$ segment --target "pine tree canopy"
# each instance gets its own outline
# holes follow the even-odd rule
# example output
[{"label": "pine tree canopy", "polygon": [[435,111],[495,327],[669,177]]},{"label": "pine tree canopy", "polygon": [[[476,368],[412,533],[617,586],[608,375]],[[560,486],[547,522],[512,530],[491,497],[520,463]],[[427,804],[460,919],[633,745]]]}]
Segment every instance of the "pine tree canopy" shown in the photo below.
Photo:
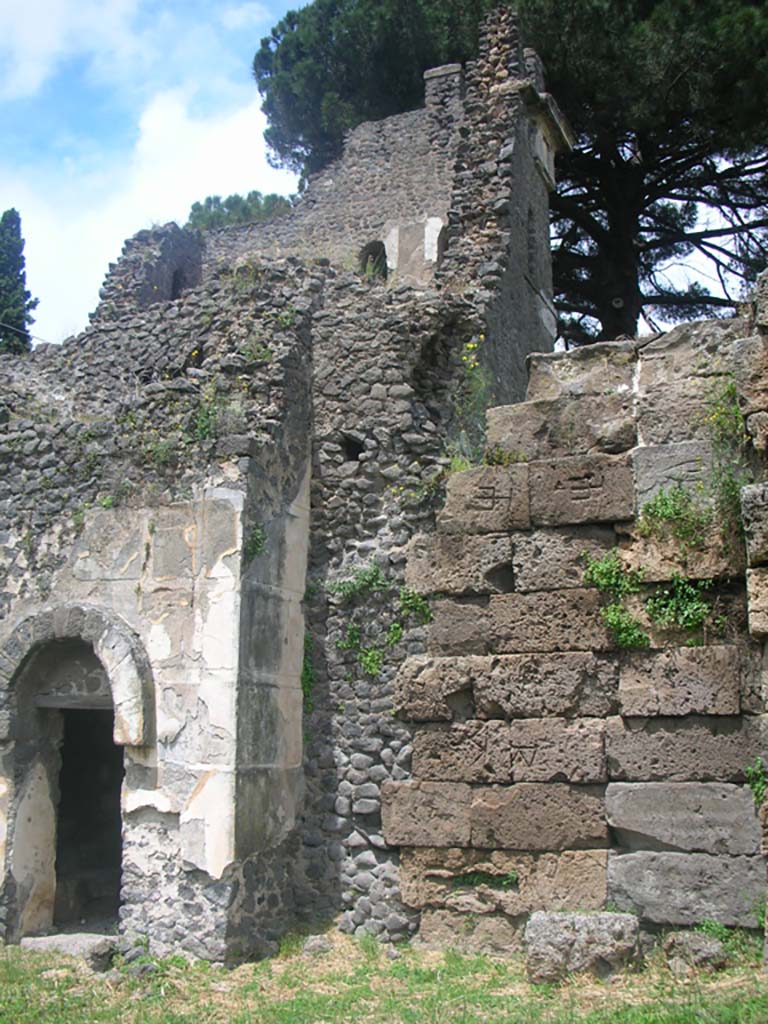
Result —
[{"label": "pine tree canopy", "polygon": [[[768,10],[762,0],[518,0],[525,41],[537,49],[546,67],[548,87],[572,124],[578,142],[573,152],[559,157],[559,186],[552,198],[553,270],[562,333],[576,342],[635,334],[641,316],[676,320],[730,312],[768,257]],[[478,20],[495,3],[491,0],[318,0],[286,15],[263,41],[254,59],[254,72],[269,123],[265,136],[276,162],[310,174],[340,155],[344,132],[358,123],[413,108],[422,101],[422,72],[431,66],[468,59],[476,52]],[[696,257],[698,280],[688,286],[671,279],[667,269]]]},{"label": "pine tree canopy", "polygon": [[187,227],[203,229],[213,229],[236,224],[242,224],[270,220],[292,210],[292,204],[289,199],[274,193],[264,195],[255,189],[244,196],[235,193],[222,200],[220,196],[209,196],[202,202],[196,202],[191,206]]}]

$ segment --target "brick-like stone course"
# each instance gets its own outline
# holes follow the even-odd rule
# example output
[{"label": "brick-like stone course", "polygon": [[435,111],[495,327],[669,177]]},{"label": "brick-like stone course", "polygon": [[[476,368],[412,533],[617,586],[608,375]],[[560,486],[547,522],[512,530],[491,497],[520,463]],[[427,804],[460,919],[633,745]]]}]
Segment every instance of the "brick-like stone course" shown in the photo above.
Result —
[{"label": "brick-like stone course", "polygon": [[589,523],[606,523],[632,519],[635,509],[633,472],[630,462],[622,456],[592,455],[594,456],[565,458],[533,463],[530,467],[531,520],[535,525],[544,526]]},{"label": "brick-like stone course", "polygon": [[697,648],[674,648],[664,651],[631,654],[622,661],[619,677],[619,703],[622,716],[738,715],[741,710],[742,679],[744,668],[741,648],[734,645],[711,645]]}]

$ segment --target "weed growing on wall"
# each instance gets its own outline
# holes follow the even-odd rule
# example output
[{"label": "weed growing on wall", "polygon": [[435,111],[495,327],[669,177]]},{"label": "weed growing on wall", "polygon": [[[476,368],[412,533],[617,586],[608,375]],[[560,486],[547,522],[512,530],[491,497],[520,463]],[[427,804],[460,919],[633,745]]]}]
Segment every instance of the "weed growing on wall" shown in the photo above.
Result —
[{"label": "weed growing on wall", "polygon": [[312,695],[316,679],[313,663],[313,641],[310,634],[305,634],[301,674],[300,678],[300,682],[303,698],[303,707],[305,714],[310,714],[313,710],[314,704]]},{"label": "weed growing on wall", "polygon": [[475,871],[455,875],[451,880],[452,888],[476,887],[482,885],[495,889],[508,890],[516,889],[518,882],[518,873],[513,870],[502,875],[493,874],[489,872]]},{"label": "weed growing on wall", "polygon": [[[357,664],[364,674],[376,678],[382,670],[388,650],[396,646],[403,638],[405,631],[403,620],[412,620],[415,625],[424,625],[431,621],[431,613],[427,599],[405,587],[397,589],[377,565],[371,564],[360,569],[346,579],[326,584],[325,590],[338,598],[342,604],[351,606],[350,619],[343,634],[336,642],[336,649],[353,654]],[[374,595],[384,595],[379,600],[378,615],[371,616],[367,600]],[[385,625],[388,616],[395,616]]]},{"label": "weed growing on wall", "polygon": [[601,592],[611,597],[610,602],[601,609],[601,616],[616,645],[623,648],[646,647],[651,643],[648,635],[644,632],[638,619],[622,603],[626,596],[640,592],[643,574],[640,570],[628,569],[621,560],[617,551],[613,550],[598,560],[588,555],[585,556],[586,568],[584,575],[584,582],[595,587]]},{"label": "weed growing on wall", "polygon": [[601,609],[601,616],[612,637],[614,643],[621,648],[644,648],[650,646],[650,637],[642,628],[640,621],[619,602],[612,602]]},{"label": "weed growing on wall", "polygon": [[677,628],[693,632],[701,631],[713,612],[713,601],[706,594],[713,586],[713,580],[689,580],[675,573],[668,583],[657,588],[653,595],[647,599],[645,606],[651,621],[662,628]]},{"label": "weed growing on wall", "polygon": [[705,422],[713,448],[713,463],[711,477],[711,489],[717,517],[725,541],[731,541],[735,535],[740,541],[743,537],[743,525],[741,520],[740,493],[741,488],[751,482],[753,478],[745,457],[747,443],[749,439],[739,407],[736,383],[732,375],[728,375],[712,389],[708,397]]},{"label": "weed growing on wall", "polygon": [[262,526],[258,524],[252,527],[247,536],[243,548],[243,554],[246,565],[251,562],[265,551],[267,538],[266,534]]},{"label": "weed growing on wall", "polygon": [[761,757],[757,756],[754,762],[746,766],[744,773],[747,783],[752,792],[756,807],[760,808],[764,802],[768,788],[768,779],[765,766]]},{"label": "weed growing on wall", "polygon": [[685,553],[689,550],[703,547],[711,533],[714,516],[713,508],[702,507],[700,494],[698,499],[692,491],[680,484],[676,484],[667,489],[662,488],[652,499],[643,506],[637,524],[637,531],[640,536],[664,540],[670,538],[677,542]]}]

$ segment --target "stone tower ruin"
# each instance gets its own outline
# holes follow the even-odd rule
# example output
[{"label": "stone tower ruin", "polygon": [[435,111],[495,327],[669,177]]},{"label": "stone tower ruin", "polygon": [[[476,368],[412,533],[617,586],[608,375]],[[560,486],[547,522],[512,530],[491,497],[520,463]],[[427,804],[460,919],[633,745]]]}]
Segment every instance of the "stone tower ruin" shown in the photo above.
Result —
[{"label": "stone tower ruin", "polygon": [[[170,225],[135,235],[108,274],[89,327],[75,339],[0,361],[0,927],[7,942],[93,917],[118,915],[122,932],[147,936],[151,950],[230,961],[269,953],[291,926],[340,916],[341,929],[391,940],[456,934],[475,947],[516,948],[530,912],[630,905],[653,926],[667,919],[635,886],[635,863],[662,889],[692,885],[696,898],[677,915],[751,925],[765,886],[756,819],[743,768],[763,751],[763,695],[757,643],[746,634],[744,566],[714,554],[705,569],[727,589],[733,631],[686,653],[675,636],[654,636],[646,659],[624,660],[600,621],[598,591],[583,584],[581,556],[620,548],[628,560],[641,558],[631,524],[642,503],[681,470],[687,480],[707,458],[706,442],[678,409],[702,409],[711,378],[735,373],[758,459],[766,410],[760,316],[655,340],[555,356],[547,209],[556,152],[571,142],[535,54],[523,49],[514,17],[504,9],[484,24],[477,61],[425,73],[425,108],[355,128],[340,159],[312,180],[292,214],[274,222],[199,234]],[[750,628],[761,638],[764,549],[750,546]],[[681,820],[646,811],[658,791],[673,784]],[[476,433],[490,404],[487,466],[450,473],[480,455]],[[655,559],[652,580],[668,580],[677,563]]]}]

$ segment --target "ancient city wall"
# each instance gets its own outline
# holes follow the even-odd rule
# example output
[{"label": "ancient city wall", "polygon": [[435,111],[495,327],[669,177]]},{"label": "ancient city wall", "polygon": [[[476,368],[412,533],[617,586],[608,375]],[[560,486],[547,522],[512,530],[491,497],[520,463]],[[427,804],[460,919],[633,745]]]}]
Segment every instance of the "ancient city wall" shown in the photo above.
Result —
[{"label": "ancient city wall", "polygon": [[[451,476],[436,531],[412,540],[405,579],[418,593],[435,595],[426,655],[406,659],[396,680],[398,715],[414,724],[412,778],[385,785],[383,837],[402,851],[401,894],[405,904],[421,910],[421,936],[429,940],[503,949],[519,945],[528,916],[535,911],[629,909],[649,928],[714,921],[756,928],[764,906],[765,873],[756,803],[745,779],[766,751],[763,594],[764,568],[745,569],[745,548],[727,489],[763,472],[766,339],[749,320],[683,326],[653,341],[617,343],[532,359],[527,402],[488,411],[488,441],[497,463]],[[764,486],[743,490],[749,566],[763,562]],[[744,453],[743,413],[753,439],[749,468]]]}]

